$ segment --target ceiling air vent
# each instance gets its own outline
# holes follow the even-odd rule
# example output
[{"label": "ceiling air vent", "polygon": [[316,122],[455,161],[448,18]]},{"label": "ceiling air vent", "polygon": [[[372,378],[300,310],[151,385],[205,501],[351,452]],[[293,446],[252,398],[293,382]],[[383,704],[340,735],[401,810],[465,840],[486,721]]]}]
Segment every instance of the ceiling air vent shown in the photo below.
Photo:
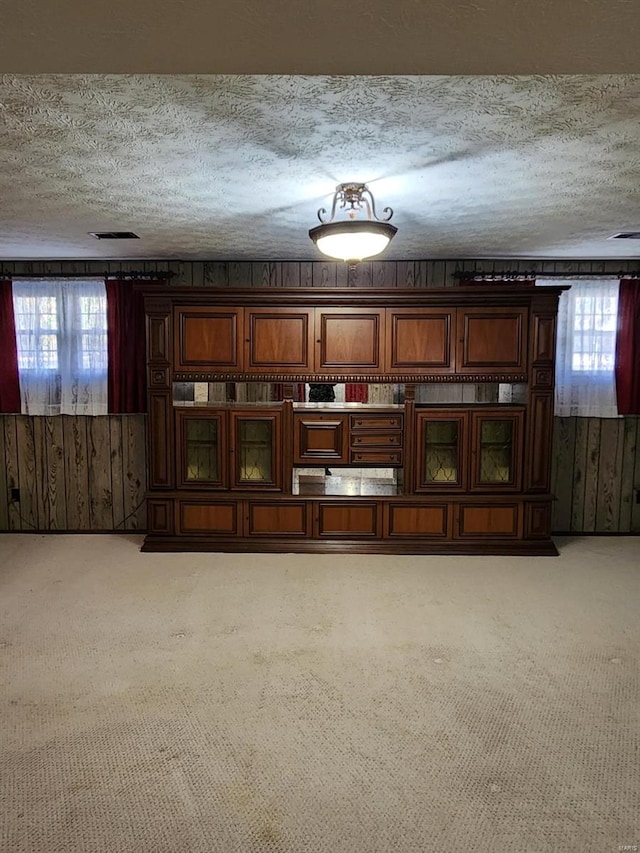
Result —
[{"label": "ceiling air vent", "polygon": [[612,235],[609,239],[632,239],[640,240],[640,231],[631,231],[629,232],[622,232]]},{"label": "ceiling air vent", "polygon": [[107,239],[121,240],[128,239],[139,239],[139,236],[133,232],[125,232],[113,231],[111,232],[89,232],[90,235],[100,240]]}]

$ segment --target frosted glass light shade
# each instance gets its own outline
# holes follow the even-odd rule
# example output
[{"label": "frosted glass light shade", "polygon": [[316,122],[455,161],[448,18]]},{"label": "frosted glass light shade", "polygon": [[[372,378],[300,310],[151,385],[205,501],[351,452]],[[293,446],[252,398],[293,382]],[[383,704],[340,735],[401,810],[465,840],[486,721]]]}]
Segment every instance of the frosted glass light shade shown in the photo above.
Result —
[{"label": "frosted glass light shade", "polygon": [[386,222],[363,221],[346,221],[320,225],[309,231],[309,235],[321,252],[329,257],[350,262],[356,262],[379,254],[384,250],[397,231],[395,227]]}]

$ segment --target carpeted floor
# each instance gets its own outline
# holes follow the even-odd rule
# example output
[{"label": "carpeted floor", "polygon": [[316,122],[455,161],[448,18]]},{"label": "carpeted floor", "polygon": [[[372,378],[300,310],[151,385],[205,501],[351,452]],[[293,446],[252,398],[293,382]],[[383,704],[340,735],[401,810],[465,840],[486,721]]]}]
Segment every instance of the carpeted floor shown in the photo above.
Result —
[{"label": "carpeted floor", "polygon": [[465,850],[483,853],[613,853],[622,845],[640,845],[639,680],[640,538],[590,538],[562,540],[560,558],[140,554],[141,536],[0,535],[0,652],[1,678],[0,849],[5,853],[312,853],[451,853]]}]

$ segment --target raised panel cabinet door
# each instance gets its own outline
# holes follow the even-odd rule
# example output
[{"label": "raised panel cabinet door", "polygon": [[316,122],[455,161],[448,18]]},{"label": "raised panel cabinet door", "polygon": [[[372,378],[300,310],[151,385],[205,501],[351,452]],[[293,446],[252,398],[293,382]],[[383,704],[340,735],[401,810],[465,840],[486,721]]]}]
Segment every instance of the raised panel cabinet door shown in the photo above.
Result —
[{"label": "raised panel cabinet door", "polygon": [[458,508],[457,529],[456,534],[458,538],[488,539],[493,538],[516,538],[521,536],[521,525],[519,508],[518,504],[488,503],[486,504],[461,504]]},{"label": "raised panel cabinet door", "polygon": [[348,415],[342,414],[332,415],[294,412],[294,464],[300,465],[304,464],[309,465],[313,464],[326,465],[329,461],[348,464],[348,432],[347,421]]},{"label": "raised panel cabinet door", "polygon": [[301,374],[310,372],[313,368],[313,357],[314,309],[255,309],[245,308],[244,340],[245,350],[245,371],[254,373]]},{"label": "raised panel cabinet door", "polygon": [[386,338],[384,370],[389,373],[406,374],[427,371],[431,373],[450,373],[454,368],[455,348],[451,346],[455,338],[456,314],[455,309],[426,309],[402,312],[387,308],[386,317]]},{"label": "raised panel cabinet door", "polygon": [[523,463],[523,426],[524,410],[504,410],[496,409],[472,412],[470,483],[470,491],[519,491],[521,487]]},{"label": "raised panel cabinet door", "polygon": [[287,502],[271,503],[249,501],[247,509],[246,525],[247,523],[246,535],[253,536],[288,536],[303,537],[310,536],[311,530],[310,522],[311,512],[311,504],[304,502]]},{"label": "raised panel cabinet door", "polygon": [[527,369],[527,347],[528,309],[524,307],[491,307],[486,309],[470,308],[459,308],[457,312],[457,343],[456,372],[467,374],[484,374],[504,375],[525,373]]},{"label": "raised panel cabinet door", "polygon": [[232,372],[241,370],[241,343],[243,308],[218,308],[206,306],[174,306],[174,345],[175,371],[191,371]]},{"label": "raised panel cabinet door", "polygon": [[179,487],[202,488],[202,487],[223,489],[228,487],[228,476],[226,428],[226,413],[222,412],[213,413],[207,410],[176,411],[177,461],[177,479]]},{"label": "raised panel cabinet door", "polygon": [[315,325],[316,335],[316,347],[315,370],[346,374],[381,370],[382,348],[384,340],[385,313],[383,309],[360,310],[353,308],[346,308],[341,310],[332,310],[316,309]]},{"label": "raised panel cabinet door", "polygon": [[381,535],[381,527],[382,503],[373,502],[318,502],[317,507],[317,537],[356,538],[374,538]]},{"label": "raised panel cabinet door", "polygon": [[237,501],[191,501],[187,499],[178,501],[178,529],[181,534],[204,534],[214,536],[239,536],[241,531],[240,524],[241,517]]},{"label": "raised panel cabinet door", "polygon": [[392,503],[387,505],[385,529],[385,536],[392,538],[446,538],[450,536],[449,527],[449,514],[450,507],[446,504],[432,504]]},{"label": "raised panel cabinet door", "polygon": [[451,491],[461,491],[467,488],[467,468],[468,412],[456,413],[450,410],[423,410],[416,412],[416,439],[417,445],[415,487],[416,492]]},{"label": "raised panel cabinet door", "polygon": [[231,488],[250,490],[257,489],[282,490],[282,435],[280,410],[263,410],[258,413],[247,411],[230,413],[230,428],[231,442],[230,453],[232,477]]}]

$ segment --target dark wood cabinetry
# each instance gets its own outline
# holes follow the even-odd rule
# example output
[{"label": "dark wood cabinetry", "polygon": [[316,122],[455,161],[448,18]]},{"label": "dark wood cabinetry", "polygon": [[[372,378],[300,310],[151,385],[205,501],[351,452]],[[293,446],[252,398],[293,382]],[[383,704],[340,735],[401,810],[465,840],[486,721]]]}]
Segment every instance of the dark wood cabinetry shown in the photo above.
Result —
[{"label": "dark wood cabinetry", "polygon": [[189,307],[185,306],[178,306],[174,309],[175,343],[174,364],[177,371],[201,370],[222,371],[240,370],[242,364],[241,357],[242,353],[241,340],[243,317],[243,309],[227,309],[194,305]]},{"label": "dark wood cabinetry", "polygon": [[230,437],[231,489],[257,489],[278,490],[282,489],[282,459],[281,410],[261,410],[253,411],[230,411]]},{"label": "dark wood cabinetry", "polygon": [[471,411],[471,465],[469,487],[470,491],[520,491],[521,480],[523,456],[522,451],[522,434],[523,410],[512,411],[506,407],[489,411]]},{"label": "dark wood cabinetry", "polygon": [[452,372],[454,368],[455,347],[451,345],[455,341],[457,313],[455,309],[444,310],[435,308],[412,311],[399,311],[388,308],[386,318],[385,369],[392,374],[402,374],[420,372],[429,372],[435,369],[441,372]]},{"label": "dark wood cabinetry", "polygon": [[200,410],[176,411],[177,469],[177,484],[179,488],[199,488],[204,487],[220,489],[227,489],[229,483],[227,422],[226,413],[220,412],[213,413],[208,409]]},{"label": "dark wood cabinetry", "polygon": [[293,434],[294,464],[320,465],[325,466],[330,463],[348,463],[348,415],[336,413],[296,412],[293,417]]},{"label": "dark wood cabinetry", "polygon": [[355,308],[347,308],[340,310],[316,310],[316,371],[326,371],[332,373],[348,374],[362,372],[381,371],[381,345],[384,333],[385,314],[384,310],[362,310]]},{"label": "dark wood cabinetry", "polygon": [[314,367],[314,309],[246,309],[244,331],[245,339],[245,368],[248,373],[276,372],[280,374],[302,374],[311,372]]},{"label": "dark wood cabinetry", "polygon": [[[144,550],[238,550],[433,553],[556,553],[550,537],[550,469],[557,297],[563,288],[534,288],[511,285],[414,291],[366,289],[191,290],[156,287],[146,293],[149,402],[148,433],[149,454],[148,533]],[[404,383],[406,403],[386,406],[292,403],[294,382]],[[173,383],[191,381],[227,383],[256,381],[278,383],[285,401],[271,404],[174,404]],[[522,383],[521,404],[428,405],[416,403],[416,383]],[[326,469],[335,470],[391,473],[394,486],[334,494],[320,476],[313,487],[296,487],[295,469]]]},{"label": "dark wood cabinetry", "polygon": [[471,308],[459,308],[457,315],[457,347],[456,372],[464,374],[476,374],[489,371],[493,374],[513,374],[527,371],[528,309],[525,307],[493,307],[485,309]]}]

